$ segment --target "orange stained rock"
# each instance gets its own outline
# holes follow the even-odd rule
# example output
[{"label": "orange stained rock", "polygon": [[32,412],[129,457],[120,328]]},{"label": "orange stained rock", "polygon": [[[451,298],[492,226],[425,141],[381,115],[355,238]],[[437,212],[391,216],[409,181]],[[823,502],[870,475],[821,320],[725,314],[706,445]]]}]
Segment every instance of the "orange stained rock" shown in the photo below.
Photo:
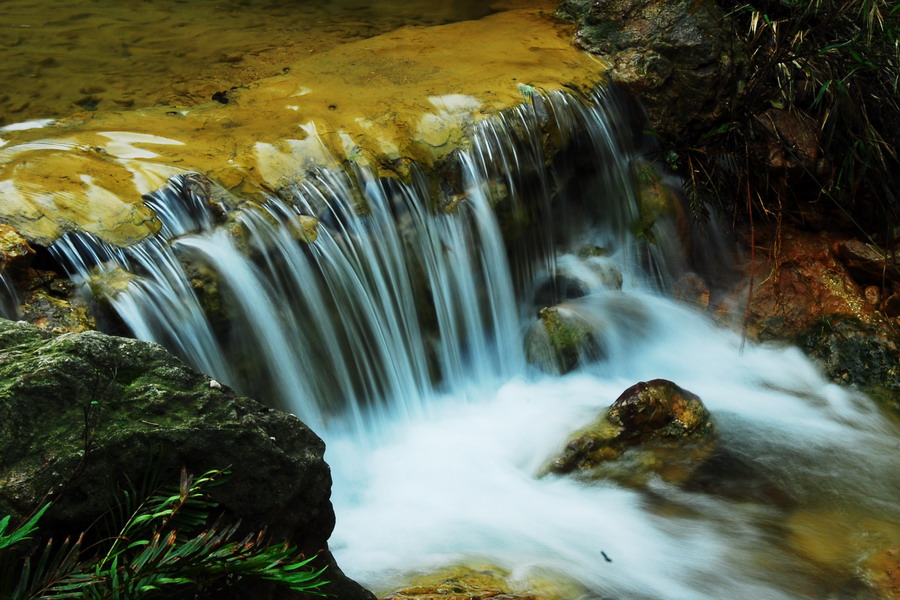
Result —
[{"label": "orange stained rock", "polygon": [[374,166],[383,171],[401,172],[407,158],[431,165],[465,142],[465,128],[479,119],[519,103],[531,88],[556,89],[568,86],[587,90],[601,80],[608,65],[574,48],[569,41],[571,32],[536,8],[506,11],[482,19],[431,27],[406,27],[372,38],[354,41],[294,62],[287,73],[262,80],[229,93],[228,103],[210,102],[186,108],[154,107],[125,111],[79,113],[43,126],[0,128],[0,220],[17,228],[29,239],[46,245],[66,230],[87,230],[110,242],[128,246],[155,230],[158,225],[139,197],[161,186],[172,174],[195,170],[239,194],[252,196],[292,183],[310,167],[333,165],[333,156]]}]

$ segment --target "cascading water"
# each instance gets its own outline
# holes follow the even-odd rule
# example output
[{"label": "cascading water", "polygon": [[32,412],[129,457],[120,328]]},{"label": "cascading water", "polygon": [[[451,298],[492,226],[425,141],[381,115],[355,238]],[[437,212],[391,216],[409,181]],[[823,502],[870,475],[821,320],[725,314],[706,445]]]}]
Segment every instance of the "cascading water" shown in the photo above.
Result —
[{"label": "cascading water", "polygon": [[[534,94],[531,103],[478,124],[450,168],[462,183],[432,182],[414,168],[408,182],[377,178],[369,169],[322,169],[264,205],[211,209],[195,180],[180,177],[148,200],[165,225],[159,236],[128,249],[116,249],[83,235],[68,236],[53,249],[74,275],[105,293],[119,318],[139,337],[160,342],[230,386],[295,412],[325,438],[335,478],[334,502],[339,521],[331,546],[344,570],[375,590],[390,590],[412,573],[461,564],[493,564],[527,587],[543,577],[567,584],[559,598],[687,599],[726,598],[821,598],[832,592],[829,579],[796,555],[787,524],[798,506],[815,514],[866,514],[885,521],[897,520],[896,432],[864,398],[827,383],[796,349],[743,346],[738,336],[711,323],[706,316],[666,298],[666,291],[686,265],[677,215],[658,210],[651,223],[639,196],[641,153],[632,120],[610,91],[602,91],[587,102],[567,93]],[[729,457],[717,488],[678,486],[653,478],[643,487],[537,475],[568,438],[635,381],[667,377],[704,398],[718,429],[720,455]],[[523,341],[536,326],[535,311],[550,303],[588,327],[600,352],[567,377],[546,376],[527,364]],[[761,482],[778,490],[779,502],[753,490]],[[752,466],[750,476],[727,472],[736,465]],[[547,155],[548,138],[561,150]]]}]

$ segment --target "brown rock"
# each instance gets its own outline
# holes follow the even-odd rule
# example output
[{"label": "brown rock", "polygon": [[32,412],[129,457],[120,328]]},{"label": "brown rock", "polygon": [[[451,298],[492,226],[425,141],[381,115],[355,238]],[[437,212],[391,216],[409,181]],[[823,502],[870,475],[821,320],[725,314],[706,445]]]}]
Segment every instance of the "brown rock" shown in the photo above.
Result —
[{"label": "brown rock", "polygon": [[790,230],[777,235],[773,232],[758,231],[756,261],[752,268],[754,286],[746,314],[749,334],[760,339],[792,339],[808,330],[819,319],[828,315],[843,315],[852,316],[868,326],[880,322],[880,317],[844,264],[836,258],[832,251],[832,240],[825,234],[812,234]]},{"label": "brown rock", "polygon": [[876,286],[866,286],[864,290],[864,296],[867,302],[873,306],[878,307],[881,301],[881,289]]},{"label": "brown rock", "polygon": [[893,318],[900,317],[900,294],[895,293],[886,298],[882,304],[882,310],[886,316]]},{"label": "brown rock", "polygon": [[19,318],[34,325],[43,330],[52,333],[77,333],[96,329],[96,322],[89,309],[87,302],[76,293],[75,286],[70,280],[60,277],[56,272],[28,269],[17,283],[23,288]]},{"label": "brown rock", "polygon": [[[359,164],[406,165],[409,158],[429,166],[442,161],[458,149],[467,127],[480,118],[521,104],[524,99],[516,82],[526,82],[535,89],[558,90],[571,85],[587,91],[604,75],[607,65],[571,46],[561,24],[553,22],[537,8],[501,12],[478,19],[425,28],[405,27],[383,36],[370,36],[288,61],[286,71],[228,92],[226,105],[209,98],[223,87],[220,80],[184,109],[173,110],[171,101],[132,110],[112,110],[104,101],[94,113],[71,116],[40,128],[5,131],[0,167],[0,220],[18,227],[27,238],[47,246],[68,230],[88,231],[115,245],[128,246],[158,230],[159,222],[143,204],[141,196],[159,189],[171,176],[190,170],[204,175],[245,198],[261,200],[273,191],[298,182],[308,168],[336,165],[335,157],[351,159]],[[230,49],[242,62],[225,64],[236,67],[256,60],[245,48]]]},{"label": "brown rock", "polygon": [[884,250],[874,245],[851,239],[838,243],[837,248],[840,257],[846,265],[848,269],[859,282],[883,286],[886,282],[900,280],[900,262],[895,255]]},{"label": "brown rock", "polygon": [[643,439],[664,438],[678,438],[690,436],[702,428],[711,428],[709,421],[709,413],[698,396],[681,388],[672,382],[664,379],[657,379],[646,382],[641,382],[624,391],[609,409],[608,419],[611,423],[625,428],[627,435]]}]

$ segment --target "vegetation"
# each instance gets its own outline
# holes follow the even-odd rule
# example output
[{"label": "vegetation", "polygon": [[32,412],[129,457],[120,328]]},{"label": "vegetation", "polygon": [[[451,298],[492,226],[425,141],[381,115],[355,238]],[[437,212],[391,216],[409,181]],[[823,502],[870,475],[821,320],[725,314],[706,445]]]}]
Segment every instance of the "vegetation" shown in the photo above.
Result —
[{"label": "vegetation", "polygon": [[896,200],[900,182],[900,161],[896,150],[900,147],[900,5],[883,0],[719,0],[734,21],[747,51],[744,85],[719,122],[670,154],[670,161],[688,178],[695,201],[712,192],[721,199],[739,197],[736,214],[763,216],[779,221],[784,217],[819,228],[825,218],[830,228],[845,226],[891,248],[900,237],[900,203]]},{"label": "vegetation", "polygon": [[[148,494],[138,494],[133,489],[121,492],[121,504],[113,510],[106,524],[98,523],[96,530],[61,543],[49,541],[41,547],[32,544],[30,549],[22,550],[25,542],[34,538],[41,517],[49,505],[44,506],[18,528],[9,530],[10,516],[0,520],[0,597],[13,600],[80,598],[95,600],[196,597],[199,592],[209,593],[235,583],[243,578],[268,580],[296,591],[323,597],[320,588],[328,582],[322,579],[323,570],[313,570],[308,566],[311,560],[298,555],[295,548],[286,544],[271,545],[263,532],[237,538],[238,524],[224,526],[216,522],[210,524],[211,511],[217,506],[208,499],[204,489],[223,477],[223,471],[210,471],[196,479],[183,470],[179,486],[159,489]],[[91,543],[86,541],[105,527],[112,532]]]}]

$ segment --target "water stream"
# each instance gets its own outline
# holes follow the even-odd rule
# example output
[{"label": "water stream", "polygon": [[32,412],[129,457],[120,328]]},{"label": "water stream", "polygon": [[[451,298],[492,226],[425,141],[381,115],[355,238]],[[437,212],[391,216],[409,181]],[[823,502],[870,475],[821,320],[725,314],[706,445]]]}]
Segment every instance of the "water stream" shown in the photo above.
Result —
[{"label": "water stream", "polygon": [[[799,522],[898,522],[897,430],[863,396],[829,383],[797,349],[750,345],[703,313],[669,298],[672,286],[703,249],[676,211],[659,211],[651,222],[639,197],[644,158],[639,122],[614,91],[600,91],[587,100],[564,92],[536,95],[521,107],[480,123],[471,133],[472,144],[452,159],[456,179],[436,182],[414,168],[408,181],[379,178],[365,168],[321,170],[262,205],[211,205],[182,177],[148,199],[166,225],[159,236],[128,249],[113,248],[85,235],[68,235],[53,250],[74,276],[105,292],[116,315],[136,336],[163,344],[235,389],[294,412],[325,438],[335,479],[333,499],[339,521],[330,545],[345,572],[379,592],[390,591],[416,573],[461,564],[487,564],[507,570],[514,585],[548,579],[567,589],[558,597],[674,600],[720,598],[786,599],[855,598],[845,585],[866,548],[841,548],[834,563],[810,559]],[[717,459],[708,476],[679,486],[653,476],[639,485],[538,475],[569,437],[636,381],[666,377],[702,397],[720,434]],[[566,376],[546,375],[526,360],[525,341],[537,325],[536,310],[551,303],[589,326],[599,351]],[[706,243],[724,266],[728,257],[706,231]],[[872,537],[891,534],[867,524]],[[547,138],[562,149],[548,155]]]}]

